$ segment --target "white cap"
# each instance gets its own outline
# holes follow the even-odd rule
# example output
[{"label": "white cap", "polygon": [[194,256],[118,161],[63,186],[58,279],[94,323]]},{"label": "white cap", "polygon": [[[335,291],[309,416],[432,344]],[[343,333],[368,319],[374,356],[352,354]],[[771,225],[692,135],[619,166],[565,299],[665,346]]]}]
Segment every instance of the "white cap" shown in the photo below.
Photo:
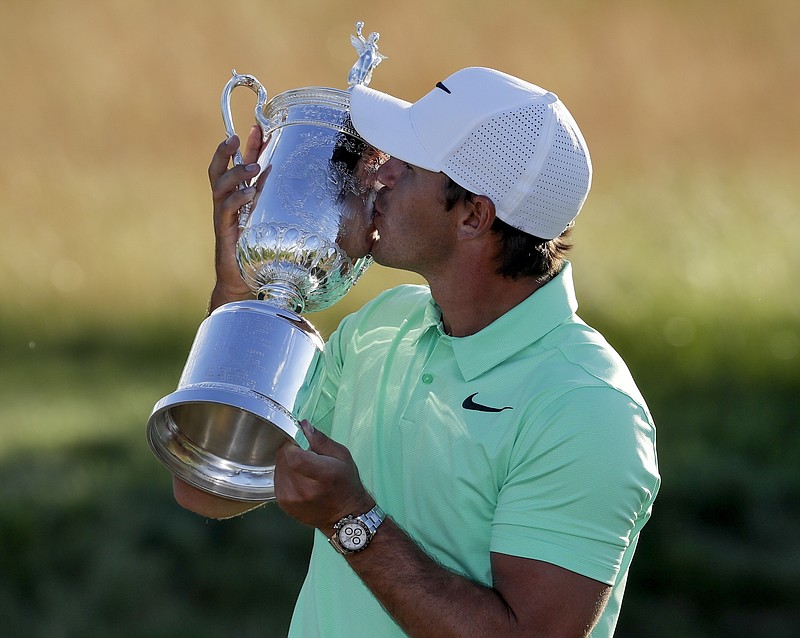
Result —
[{"label": "white cap", "polygon": [[491,198],[500,219],[526,233],[545,239],[555,238],[567,228],[580,211],[591,185],[592,167],[587,145],[574,119],[556,95],[537,86],[501,72],[486,68],[473,67],[460,70],[441,82],[429,93],[413,104],[361,85],[352,87],[350,110],[354,127],[369,144],[403,161],[432,171],[444,173],[467,190]]}]

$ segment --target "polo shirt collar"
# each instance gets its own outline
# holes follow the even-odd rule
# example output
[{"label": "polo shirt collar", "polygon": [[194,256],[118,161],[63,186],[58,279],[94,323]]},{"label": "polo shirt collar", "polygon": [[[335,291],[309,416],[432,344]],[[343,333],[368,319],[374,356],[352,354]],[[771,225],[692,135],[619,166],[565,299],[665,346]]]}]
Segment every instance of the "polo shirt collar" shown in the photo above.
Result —
[{"label": "polo shirt collar", "polygon": [[441,311],[432,299],[425,311],[421,333],[434,326],[442,333],[441,338],[450,340],[456,362],[465,380],[470,381],[496,366],[523,349],[538,341],[557,326],[567,320],[577,311],[578,305],[574,290],[571,264],[567,261],[559,274],[523,301],[476,334],[460,338],[452,338],[443,334],[441,326]]}]

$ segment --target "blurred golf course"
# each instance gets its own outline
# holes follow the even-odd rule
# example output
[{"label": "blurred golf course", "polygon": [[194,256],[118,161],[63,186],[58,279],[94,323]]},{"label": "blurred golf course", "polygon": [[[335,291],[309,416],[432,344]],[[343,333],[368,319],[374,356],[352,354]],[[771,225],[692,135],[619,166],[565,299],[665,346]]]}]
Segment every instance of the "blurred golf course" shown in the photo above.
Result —
[{"label": "blurred golf course", "polygon": [[[628,362],[656,418],[663,487],[633,563],[617,637],[794,637],[800,633],[800,78],[800,3],[783,0],[427,1],[397,3],[147,0],[3,1],[0,10],[0,472],[0,636],[11,638],[283,636],[304,571],[311,534],[271,505],[233,521],[209,522],[182,510],[173,503],[169,476],[147,449],[143,428],[154,402],[174,389],[213,284],[213,247],[206,165],[224,135],[218,97],[232,70],[256,75],[272,94],[311,84],[343,88],[355,55],[349,41],[356,19],[380,34],[381,51],[390,57],[376,70],[371,86],[414,101],[459,67],[491,65],[556,91],[576,117],[593,153],[594,187],[576,225],[572,257],[582,317],[604,333]],[[344,300],[328,311],[307,316],[323,334],[380,290],[416,277],[374,266]],[[234,116],[242,133],[252,122],[253,94],[235,93]]]}]

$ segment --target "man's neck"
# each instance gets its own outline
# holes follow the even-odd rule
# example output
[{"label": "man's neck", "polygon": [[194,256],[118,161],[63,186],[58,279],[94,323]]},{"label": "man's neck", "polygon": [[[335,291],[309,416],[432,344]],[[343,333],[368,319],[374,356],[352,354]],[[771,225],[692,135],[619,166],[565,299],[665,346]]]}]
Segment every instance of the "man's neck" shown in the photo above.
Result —
[{"label": "man's neck", "polygon": [[443,325],[447,334],[457,337],[468,336],[477,333],[526,299],[545,283],[526,277],[513,280],[496,274],[467,269],[456,273],[452,277],[430,278],[429,281],[432,297],[441,309]]}]

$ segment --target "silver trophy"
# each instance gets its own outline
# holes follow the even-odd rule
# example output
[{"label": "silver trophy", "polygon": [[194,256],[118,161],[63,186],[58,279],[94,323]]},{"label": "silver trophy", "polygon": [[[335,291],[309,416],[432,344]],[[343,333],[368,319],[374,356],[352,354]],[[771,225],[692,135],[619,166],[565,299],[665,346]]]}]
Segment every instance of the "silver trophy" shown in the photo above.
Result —
[{"label": "silver trophy", "polygon": [[[256,198],[240,211],[240,236],[236,249],[241,275],[258,300],[228,303],[218,308],[201,324],[176,390],[156,403],[146,426],[149,445],[161,462],[184,481],[207,492],[238,500],[273,501],[275,452],[287,441],[305,445],[297,417],[313,395],[312,383],[324,341],[301,313],[321,310],[334,304],[347,293],[371,262],[365,237],[375,192],[376,172],[386,157],[365,143],[349,122],[349,91],[322,87],[310,87],[287,91],[267,100],[267,92],[254,76],[234,73],[222,92],[222,114],[228,136],[235,134],[230,107],[231,91],[245,85],[258,95],[255,114],[265,145],[259,157],[260,174],[241,187],[257,184]],[[362,36],[363,23],[357,22],[357,35],[350,38],[359,55],[348,76],[348,85],[368,84],[376,66],[385,58],[377,49],[378,33]],[[239,152],[233,162],[242,164]]]}]

